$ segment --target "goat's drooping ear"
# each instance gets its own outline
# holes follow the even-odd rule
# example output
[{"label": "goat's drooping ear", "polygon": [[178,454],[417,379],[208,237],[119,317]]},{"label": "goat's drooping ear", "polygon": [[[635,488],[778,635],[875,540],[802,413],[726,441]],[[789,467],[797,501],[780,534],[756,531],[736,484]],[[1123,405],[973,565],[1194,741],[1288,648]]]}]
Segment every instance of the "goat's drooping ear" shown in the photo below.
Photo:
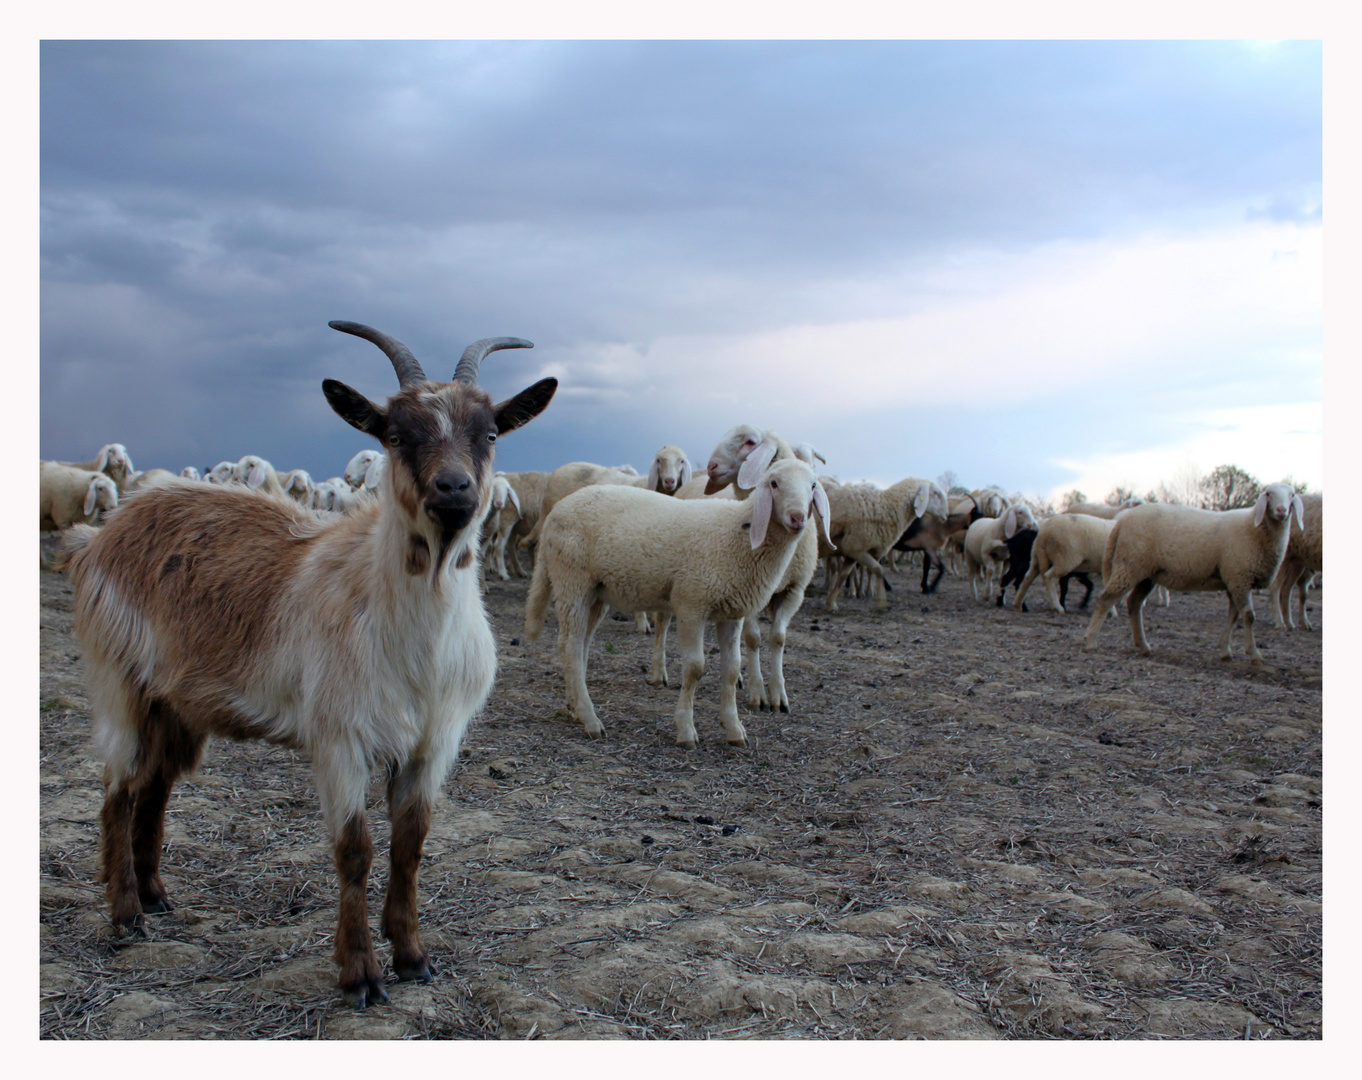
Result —
[{"label": "goat's drooping ear", "polygon": [[750,542],[753,549],[760,547],[764,541],[772,515],[774,502],[769,480],[762,479],[753,490],[751,498],[753,509],[750,531]]},{"label": "goat's drooping ear", "polygon": [[539,381],[508,400],[494,406],[493,411],[499,435],[519,428],[541,413],[550,402],[557,388],[558,383],[556,378],[549,377]]},{"label": "goat's drooping ear", "polygon": [[377,438],[381,438],[386,426],[386,413],[362,394],[338,380],[325,379],[322,384],[324,393],[333,410],[350,425]]}]

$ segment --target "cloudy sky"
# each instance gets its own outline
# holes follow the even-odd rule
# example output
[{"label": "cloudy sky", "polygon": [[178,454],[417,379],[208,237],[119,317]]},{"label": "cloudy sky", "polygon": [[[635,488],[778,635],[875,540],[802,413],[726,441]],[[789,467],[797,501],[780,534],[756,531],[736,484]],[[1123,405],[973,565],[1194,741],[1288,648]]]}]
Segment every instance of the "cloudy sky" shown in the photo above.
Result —
[{"label": "cloudy sky", "polygon": [[407,342],[430,375],[447,378],[469,340],[508,333],[535,341],[535,350],[494,354],[482,382],[499,399],[550,373],[562,383],[547,413],[497,445],[501,469],[549,469],[573,459],[646,466],[660,444],[678,442],[701,464],[727,427],[749,421],[816,444],[842,479],[940,475],[1053,497],[1075,486],[1098,498],[1118,483],[1141,490],[1231,461],[1264,478],[1323,482],[1322,49],[1317,42],[44,42],[41,47],[41,457],[83,459],[109,440],[126,443],[138,467],[206,466],[252,452],[325,478],[369,442],[329,411],[319,386],[330,375],[382,399],[397,385],[378,349],[326,327],[335,318],[369,323]]}]

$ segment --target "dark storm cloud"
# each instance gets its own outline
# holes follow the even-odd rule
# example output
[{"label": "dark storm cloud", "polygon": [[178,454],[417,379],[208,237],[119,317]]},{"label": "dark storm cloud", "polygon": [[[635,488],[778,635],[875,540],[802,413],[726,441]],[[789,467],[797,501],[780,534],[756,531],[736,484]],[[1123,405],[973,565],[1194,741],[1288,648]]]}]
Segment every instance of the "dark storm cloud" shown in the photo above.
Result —
[{"label": "dark storm cloud", "polygon": [[[645,371],[650,344],[665,335],[751,333],[796,323],[901,316],[921,300],[874,286],[883,275],[928,267],[953,252],[1105,237],[1210,220],[1299,220],[1319,211],[1321,81],[1317,44],[1254,52],[1234,43],[544,43],[46,42],[42,49],[42,454],[75,458],[114,438],[129,444],[139,465],[207,464],[253,452],[329,476],[361,445],[328,412],[317,385],[330,374],[380,397],[393,389],[381,354],[325,328],[332,317],[368,322],[405,339],[432,372],[451,367],[468,339],[504,332],[534,339],[536,350],[488,366],[493,393],[511,394],[547,365],[577,363],[551,412],[505,444],[503,465],[533,448],[540,467],[579,457],[641,461],[654,447],[658,419],[622,410],[603,425],[591,410],[628,382],[598,354],[620,349]],[[718,434],[694,435],[702,455]],[[685,373],[648,372],[663,385]]]}]

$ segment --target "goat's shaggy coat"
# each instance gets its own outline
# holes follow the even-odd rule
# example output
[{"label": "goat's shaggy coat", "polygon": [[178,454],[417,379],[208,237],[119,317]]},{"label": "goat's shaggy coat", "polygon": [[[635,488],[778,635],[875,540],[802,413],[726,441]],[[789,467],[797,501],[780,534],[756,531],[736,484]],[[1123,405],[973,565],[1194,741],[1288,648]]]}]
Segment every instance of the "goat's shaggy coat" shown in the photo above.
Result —
[{"label": "goat's shaggy coat", "polygon": [[[431,383],[402,344],[357,324],[332,324],[378,343],[395,363],[403,388],[382,407],[334,379],[322,384],[331,405],[347,422],[385,442],[393,459],[377,499],[346,517],[311,512],[291,502],[242,488],[173,480],[130,498],[100,531],[83,526],[67,548],[75,595],[75,631],[83,646],[97,741],[106,761],[101,866],[118,932],[145,933],[143,914],[171,907],[159,871],[164,811],[175,779],[198,764],[208,735],[265,739],[310,753],[321,806],[335,849],[341,892],[335,951],[345,998],[360,1007],[387,997],[370,935],[365,894],[372,853],[365,813],[365,792],[372,767],[386,765],[392,833],[391,876],[381,922],[399,978],[430,979],[434,970],[417,931],[416,880],[430,812],[468,724],[490,693],[497,657],[479,592],[476,540],[491,487],[494,438],[528,421],[548,404],[557,382],[546,379],[495,407],[462,362],[453,383]],[[529,343],[493,338],[469,349],[485,351]]]}]

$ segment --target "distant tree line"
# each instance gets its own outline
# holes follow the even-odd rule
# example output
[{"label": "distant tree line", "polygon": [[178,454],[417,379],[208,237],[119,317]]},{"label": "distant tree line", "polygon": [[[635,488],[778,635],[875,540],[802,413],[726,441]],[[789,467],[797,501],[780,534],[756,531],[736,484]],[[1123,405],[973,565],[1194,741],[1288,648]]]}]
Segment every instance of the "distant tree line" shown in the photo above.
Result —
[{"label": "distant tree line", "polygon": [[[1131,488],[1119,485],[1107,494],[1104,501],[1107,505],[1116,506],[1133,497],[1141,497],[1147,502],[1161,502],[1219,511],[1251,507],[1266,484],[1246,470],[1234,465],[1221,465],[1204,475],[1191,468],[1170,482],[1161,481],[1157,487],[1141,495]],[[1090,501],[1082,491],[1074,488],[1062,497],[1061,504],[1065,509],[1077,503]],[[1308,492],[1308,484],[1287,476],[1282,480],[1301,493]]]}]

